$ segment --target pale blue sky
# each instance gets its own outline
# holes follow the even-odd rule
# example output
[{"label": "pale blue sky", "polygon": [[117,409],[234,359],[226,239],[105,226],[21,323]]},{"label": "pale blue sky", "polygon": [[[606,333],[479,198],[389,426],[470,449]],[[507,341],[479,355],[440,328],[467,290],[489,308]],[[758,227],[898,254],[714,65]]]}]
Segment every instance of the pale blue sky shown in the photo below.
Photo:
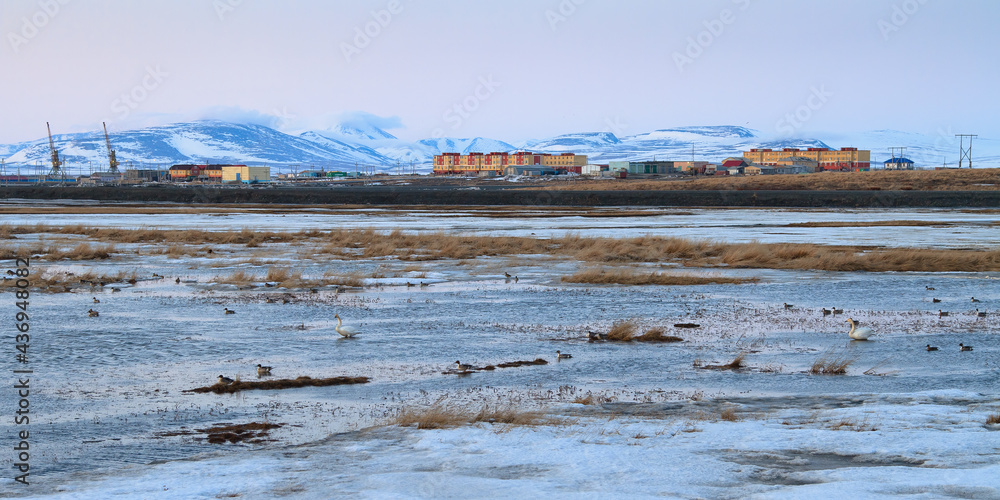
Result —
[{"label": "pale blue sky", "polygon": [[771,0],[609,1],[589,0],[419,1],[171,0],[167,1],[7,0],[0,2],[0,65],[3,69],[3,100],[0,109],[0,144],[42,138],[46,120],[57,134],[97,129],[104,120],[112,130],[201,118],[261,122],[289,132],[331,126],[343,118],[369,112],[401,139],[486,136],[510,142],[580,131],[610,131],[624,135],[683,125],[746,125],[768,134],[831,135],[886,128],[929,134],[944,130],[997,138],[1000,101],[997,97],[1000,2],[988,0]]}]

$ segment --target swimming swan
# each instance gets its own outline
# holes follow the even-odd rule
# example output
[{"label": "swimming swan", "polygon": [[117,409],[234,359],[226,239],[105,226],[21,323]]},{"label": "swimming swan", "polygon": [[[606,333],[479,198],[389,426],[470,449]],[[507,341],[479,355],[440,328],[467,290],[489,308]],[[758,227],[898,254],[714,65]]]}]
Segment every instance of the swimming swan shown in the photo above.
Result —
[{"label": "swimming swan", "polygon": [[342,321],[338,314],[335,314],[335,318],[336,318],[338,322],[335,330],[341,335],[346,338],[350,338],[362,333],[355,328],[351,326],[343,326]]},{"label": "swimming swan", "polygon": [[848,334],[851,339],[856,340],[867,340],[873,333],[870,329],[862,327],[861,328],[857,328],[858,322],[850,318],[846,321],[851,324],[851,329]]}]

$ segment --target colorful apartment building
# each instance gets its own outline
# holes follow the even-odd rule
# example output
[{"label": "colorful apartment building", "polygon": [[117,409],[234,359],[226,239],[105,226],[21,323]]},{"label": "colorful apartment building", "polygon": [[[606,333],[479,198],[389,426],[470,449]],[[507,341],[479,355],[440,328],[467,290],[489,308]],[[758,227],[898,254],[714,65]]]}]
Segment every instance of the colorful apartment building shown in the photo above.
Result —
[{"label": "colorful apartment building", "polygon": [[502,175],[506,166],[546,166],[559,170],[574,171],[578,172],[581,167],[587,164],[587,156],[570,153],[564,153],[556,155],[543,153],[521,152],[508,153],[498,152],[489,153],[471,153],[464,155],[457,153],[444,153],[440,155],[435,155],[433,161],[433,174],[451,174]]},{"label": "colorful apartment building", "polygon": [[780,150],[764,149],[753,149],[743,152],[743,157],[752,163],[760,165],[773,166],[782,165],[782,161],[792,158],[813,160],[817,163],[817,171],[866,171],[870,169],[871,154],[870,150],[860,150],[850,147],[846,147],[839,150],[832,150],[828,148],[808,148],[803,150],[796,148],[785,148]]}]

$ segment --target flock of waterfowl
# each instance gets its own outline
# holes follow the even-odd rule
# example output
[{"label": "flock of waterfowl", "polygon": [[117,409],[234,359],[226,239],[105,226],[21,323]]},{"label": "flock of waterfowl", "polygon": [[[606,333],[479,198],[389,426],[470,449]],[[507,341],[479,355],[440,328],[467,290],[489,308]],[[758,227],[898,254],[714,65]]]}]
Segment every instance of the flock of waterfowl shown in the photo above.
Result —
[{"label": "flock of waterfowl", "polygon": [[[861,327],[859,321],[849,318],[845,321],[851,326],[848,335],[852,340],[866,341],[875,333],[869,328]],[[359,329],[350,325],[344,325],[338,313],[333,316],[338,321],[334,330],[344,338],[352,338],[362,334]],[[824,307],[820,310],[823,316],[844,314],[844,309],[835,307],[828,309]],[[257,364],[257,376],[270,376],[272,367]],[[605,340],[608,334],[589,331],[588,336],[589,341]],[[460,372],[467,372],[474,369],[473,365],[462,363],[456,360],[455,369]],[[226,385],[234,383],[234,379],[219,374],[218,383]],[[556,350],[556,360],[571,359],[572,355]],[[518,277],[504,272],[505,282],[518,281]],[[973,347],[959,343],[959,351],[972,351]],[[89,317],[99,317],[98,311],[89,308],[88,313]],[[985,318],[988,312],[975,310],[977,318]],[[950,313],[939,309],[938,317],[948,317]],[[938,347],[927,344],[926,351],[939,351]],[[223,311],[225,315],[231,315],[237,312],[224,307]],[[793,304],[783,303],[784,309],[789,310],[795,308]],[[264,300],[268,303],[277,303],[274,298],[268,297]],[[96,305],[101,302],[96,296],[91,299]],[[971,303],[981,303],[976,297],[971,297]],[[421,280],[419,287],[425,287],[430,286]],[[935,287],[925,286],[926,291],[934,291]],[[415,287],[414,283],[406,282],[406,287]],[[932,298],[932,302],[940,303],[942,299]],[[282,298],[281,302],[286,304],[290,301],[286,298]],[[120,288],[112,288],[112,293],[119,292]],[[154,278],[159,279],[164,278],[154,273]],[[182,283],[178,276],[174,283]],[[311,289],[314,293],[319,290]]]}]

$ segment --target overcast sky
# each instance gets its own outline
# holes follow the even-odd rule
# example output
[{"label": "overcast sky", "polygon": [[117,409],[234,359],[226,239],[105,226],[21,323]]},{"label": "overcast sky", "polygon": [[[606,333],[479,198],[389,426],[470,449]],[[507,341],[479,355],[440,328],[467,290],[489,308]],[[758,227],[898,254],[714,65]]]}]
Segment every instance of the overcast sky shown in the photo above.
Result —
[{"label": "overcast sky", "polygon": [[611,131],[621,136],[686,125],[742,125],[769,135],[799,135],[826,139],[842,134],[886,128],[926,134],[973,133],[996,139],[1000,106],[997,96],[1000,2],[993,0],[537,0],[440,1],[220,0],[119,1],[105,0],[3,0],[0,4],[2,88],[0,144],[42,138],[48,120],[57,134],[98,129],[104,120],[112,130],[206,118],[266,124],[287,132],[325,128],[344,120],[374,122],[403,139],[486,136],[510,142],[574,132]]}]

